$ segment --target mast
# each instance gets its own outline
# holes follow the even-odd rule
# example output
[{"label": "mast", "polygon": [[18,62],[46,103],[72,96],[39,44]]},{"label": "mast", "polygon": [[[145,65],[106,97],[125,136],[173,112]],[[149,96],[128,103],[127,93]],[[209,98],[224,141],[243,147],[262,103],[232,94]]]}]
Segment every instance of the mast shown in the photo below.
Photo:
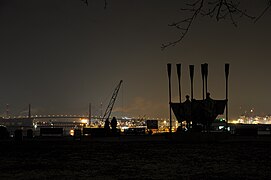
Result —
[{"label": "mast", "polygon": [[194,85],[193,87],[194,73],[194,65],[189,65],[190,74],[191,86],[191,100],[195,99],[194,98],[193,95]]},{"label": "mast", "polygon": [[31,116],[31,104],[29,104],[28,109],[28,117],[30,120]]},{"label": "mast", "polygon": [[227,62],[225,65],[225,74],[226,88],[226,102],[227,100],[226,105],[226,124],[228,124],[228,83],[229,69],[229,65]]},{"label": "mast", "polygon": [[90,126],[91,122],[91,103],[89,103],[89,111],[88,116],[89,122],[88,122]]},{"label": "mast", "polygon": [[204,66],[206,65],[202,64],[201,65],[201,69],[202,83],[202,98],[204,101],[205,97],[205,84],[204,80],[205,74],[205,67]]},{"label": "mast", "polygon": [[204,63],[204,68],[205,82],[205,92],[207,98],[208,88],[208,64],[206,63]]},{"label": "mast", "polygon": [[170,132],[170,136],[172,133],[172,119],[171,104],[171,65],[169,62],[167,65],[168,78],[169,86],[169,105],[170,119],[170,126],[169,130]]},{"label": "mast", "polygon": [[182,98],[181,93],[181,64],[176,64],[177,68],[178,83],[179,93],[179,100],[181,104],[181,96]]}]

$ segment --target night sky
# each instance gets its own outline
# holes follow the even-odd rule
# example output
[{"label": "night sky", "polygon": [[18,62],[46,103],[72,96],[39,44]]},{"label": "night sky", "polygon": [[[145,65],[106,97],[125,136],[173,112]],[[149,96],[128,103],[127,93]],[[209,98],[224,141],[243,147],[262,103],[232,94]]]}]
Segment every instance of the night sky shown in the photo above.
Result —
[{"label": "night sky", "polygon": [[[104,2],[99,0],[90,0],[88,7],[81,0],[0,0],[0,51],[1,63],[0,80],[1,84],[0,97],[0,114],[5,115],[6,104],[9,104],[11,115],[26,115],[27,107],[30,102],[33,108],[33,114],[86,114],[88,110],[88,103],[91,102],[93,115],[101,115],[101,103],[104,111],[116,86],[120,80],[124,81],[116,102],[113,115],[124,116],[168,117],[168,86],[166,64],[171,62],[174,66],[172,76],[174,102],[178,100],[177,79],[175,64],[182,63],[182,87],[183,101],[186,94],[190,94],[190,83],[188,69],[189,64],[195,64],[195,90],[194,97],[201,100],[201,88],[200,63],[209,63],[209,91],[213,99],[225,99],[224,63],[230,63],[229,92],[229,117],[234,118],[254,107],[254,113],[261,115],[271,114],[271,85],[270,81],[271,73],[271,34],[271,14],[269,10],[257,23],[245,18],[237,19],[238,27],[234,27],[229,20],[216,22],[216,19],[200,18],[196,19],[185,39],[179,44],[161,51],[161,45],[166,42],[176,40],[179,32],[166,25],[182,19],[186,16],[178,11],[183,5],[181,1],[149,0],[108,0],[108,8],[104,10]],[[264,9],[265,1],[253,2],[248,1],[252,4],[243,4],[246,10],[256,16]]]}]

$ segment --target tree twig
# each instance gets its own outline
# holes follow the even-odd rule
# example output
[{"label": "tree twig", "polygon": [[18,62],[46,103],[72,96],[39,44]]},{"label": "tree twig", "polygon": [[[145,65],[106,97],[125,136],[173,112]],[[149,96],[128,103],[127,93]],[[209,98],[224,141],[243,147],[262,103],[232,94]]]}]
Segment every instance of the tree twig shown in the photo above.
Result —
[{"label": "tree twig", "polygon": [[255,20],[254,23],[256,23],[261,17],[262,19],[262,17],[268,10],[271,6],[271,0],[269,0],[267,6],[266,7],[261,13]]},{"label": "tree twig", "polygon": [[[202,17],[204,17],[215,18],[217,21],[229,19],[236,28],[237,26],[237,22],[234,18],[238,16],[241,17],[245,17],[253,20],[255,17],[248,14],[247,14],[246,10],[239,8],[240,4],[240,1],[236,0],[196,0],[195,2],[190,4],[186,3],[186,8],[182,8],[181,11],[187,12],[191,12],[193,14],[182,20],[168,25],[169,26],[178,29],[180,32],[179,38],[176,40],[162,44],[161,49],[163,50],[167,48],[167,47],[174,46],[182,41],[187,34],[190,29],[192,24],[195,20],[199,13]],[[269,5],[267,9],[261,14],[264,14],[271,6],[271,0],[269,0]]]},{"label": "tree twig", "polygon": [[[181,42],[188,32],[191,26],[191,25],[201,10],[203,6],[204,0],[199,0],[192,4],[192,9],[188,9],[186,10],[190,10],[194,12],[190,18],[187,18],[176,23],[173,23],[168,26],[172,26],[182,31],[181,32],[180,38],[172,42],[167,42],[169,43],[162,44],[161,49],[163,50],[168,47],[170,46],[174,46],[180,42]],[[182,23],[186,23],[185,27],[181,27],[180,24],[184,24]],[[197,8],[194,7],[200,3],[199,7]]]},{"label": "tree twig", "polygon": [[[108,8],[107,7],[107,0],[104,0],[104,9]],[[80,0],[83,1],[88,7],[88,0]]]}]

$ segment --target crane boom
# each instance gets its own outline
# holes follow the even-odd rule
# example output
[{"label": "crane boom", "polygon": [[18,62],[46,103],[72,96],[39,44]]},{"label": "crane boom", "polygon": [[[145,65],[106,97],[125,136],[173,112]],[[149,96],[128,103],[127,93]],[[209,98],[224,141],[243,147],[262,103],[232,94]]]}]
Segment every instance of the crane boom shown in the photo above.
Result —
[{"label": "crane boom", "polygon": [[103,119],[104,120],[110,117],[114,104],[118,94],[120,88],[123,81],[121,80],[115,89],[112,96],[110,101],[108,105],[104,114]]}]

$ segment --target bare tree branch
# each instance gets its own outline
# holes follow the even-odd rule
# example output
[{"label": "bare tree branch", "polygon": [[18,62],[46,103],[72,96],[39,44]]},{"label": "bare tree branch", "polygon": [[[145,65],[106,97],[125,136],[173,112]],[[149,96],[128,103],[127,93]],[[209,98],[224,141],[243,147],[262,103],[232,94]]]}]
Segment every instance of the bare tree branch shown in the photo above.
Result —
[{"label": "bare tree branch", "polygon": [[[166,43],[167,44],[162,44],[162,45],[161,49],[163,50],[168,47],[170,46],[174,46],[180,42],[181,42],[184,37],[185,37],[188,32],[189,28],[190,30],[191,25],[201,10],[203,6],[204,0],[199,0],[192,4],[190,4],[188,5],[192,7],[185,10],[188,10],[194,12],[192,16],[192,17],[182,20],[176,23],[169,24],[169,26],[174,27],[182,31],[181,32],[180,38],[175,41]],[[184,24],[184,27],[180,26]]]},{"label": "bare tree branch", "polygon": [[[107,7],[107,0],[104,0],[104,9],[108,8]],[[80,0],[83,1],[88,7],[88,0]]]},{"label": "bare tree branch", "polygon": [[108,8],[107,7],[107,0],[104,0],[104,9]]},{"label": "bare tree branch", "polygon": [[88,0],[80,0],[83,1],[88,7]]},{"label": "bare tree branch", "polygon": [[[267,0],[267,5],[258,17],[252,16],[247,13],[245,9],[241,8],[240,5],[241,4],[239,0],[196,0],[192,3],[185,3],[185,8],[180,8],[181,11],[189,13],[188,17],[174,23],[168,24],[169,27],[173,27],[179,31],[179,36],[176,40],[165,43],[161,45],[161,49],[163,50],[170,46],[174,46],[182,41],[188,33],[193,23],[198,16],[204,17],[215,18],[216,21],[225,20],[229,19],[234,26],[237,27],[237,22],[236,18],[240,18],[245,17],[252,20],[256,23],[271,7],[271,0]],[[106,9],[108,4],[106,0],[104,0],[104,9]],[[80,0],[83,1],[88,7],[88,0]]]},{"label": "bare tree branch", "polygon": [[215,12],[216,7],[218,6],[218,8],[216,16],[217,21],[219,21],[219,18],[221,10],[223,4],[223,0],[220,0],[220,1],[215,7],[213,12]]},{"label": "bare tree branch", "polygon": [[271,5],[271,0],[269,0],[266,7],[265,8],[261,13],[255,20],[254,23],[256,23],[266,12],[270,9]]},{"label": "bare tree branch", "polygon": [[[231,0],[196,0],[195,2],[190,4],[186,4],[186,8],[182,8],[181,11],[187,12],[192,14],[186,18],[177,22],[168,25],[171,27],[178,29],[180,32],[179,38],[176,40],[162,44],[161,49],[163,50],[167,48],[167,47],[174,46],[182,41],[187,34],[192,24],[195,20],[196,18],[200,13],[201,17],[204,17],[215,18],[217,21],[229,19],[235,27],[237,27],[237,23],[236,18],[245,17],[254,21],[255,17],[248,14],[247,14],[246,10],[243,10],[240,6],[240,1],[236,0],[235,1]],[[270,2],[268,9],[271,5],[271,0],[267,0]]]}]

